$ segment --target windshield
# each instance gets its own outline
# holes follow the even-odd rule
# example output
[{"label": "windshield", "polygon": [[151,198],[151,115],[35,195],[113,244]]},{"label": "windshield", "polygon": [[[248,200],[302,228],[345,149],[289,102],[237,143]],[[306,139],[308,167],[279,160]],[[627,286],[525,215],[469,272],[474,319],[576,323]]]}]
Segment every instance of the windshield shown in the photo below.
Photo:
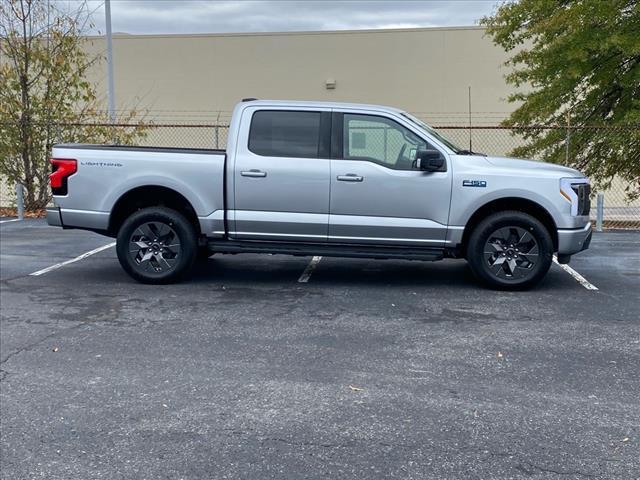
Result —
[{"label": "windshield", "polygon": [[445,138],[435,130],[431,127],[419,119],[405,112],[401,112],[402,116],[417,126],[426,131],[437,139],[442,143],[452,150],[457,154],[463,150],[453,143]]}]

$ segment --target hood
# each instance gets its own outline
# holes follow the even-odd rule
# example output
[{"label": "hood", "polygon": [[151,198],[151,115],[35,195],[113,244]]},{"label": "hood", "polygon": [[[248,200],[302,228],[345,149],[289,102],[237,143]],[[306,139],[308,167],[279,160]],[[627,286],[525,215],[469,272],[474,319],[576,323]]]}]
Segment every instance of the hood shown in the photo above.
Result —
[{"label": "hood", "polygon": [[484,159],[490,164],[501,169],[514,170],[521,174],[525,174],[529,172],[533,175],[543,175],[547,174],[559,177],[585,177],[579,170],[547,162],[501,157],[488,156]]}]

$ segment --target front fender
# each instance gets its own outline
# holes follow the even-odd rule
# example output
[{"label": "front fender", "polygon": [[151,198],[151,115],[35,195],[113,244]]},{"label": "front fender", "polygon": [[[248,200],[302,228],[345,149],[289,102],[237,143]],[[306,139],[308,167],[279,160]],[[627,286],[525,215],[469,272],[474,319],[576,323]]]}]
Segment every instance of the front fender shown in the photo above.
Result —
[{"label": "front fender", "polygon": [[526,190],[519,188],[503,188],[486,192],[477,192],[478,188],[467,188],[474,191],[470,192],[459,189],[453,196],[449,224],[453,226],[465,226],[476,211],[491,202],[497,200],[509,198],[515,198],[528,200],[537,204],[548,212],[558,227],[564,226],[564,217],[563,212],[556,205],[543,195],[531,190]]}]

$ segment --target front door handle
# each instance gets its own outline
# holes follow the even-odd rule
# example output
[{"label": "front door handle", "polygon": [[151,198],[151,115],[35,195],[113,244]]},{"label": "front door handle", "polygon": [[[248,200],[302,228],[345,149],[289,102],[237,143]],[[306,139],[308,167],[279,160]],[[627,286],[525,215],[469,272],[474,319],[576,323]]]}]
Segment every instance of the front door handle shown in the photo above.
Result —
[{"label": "front door handle", "polygon": [[362,182],[364,178],[364,177],[351,173],[344,175],[338,175],[337,178],[338,181],[355,182]]},{"label": "front door handle", "polygon": [[257,178],[262,177],[266,177],[268,173],[256,169],[252,169],[248,171],[241,171],[241,176],[249,177],[253,177]]}]

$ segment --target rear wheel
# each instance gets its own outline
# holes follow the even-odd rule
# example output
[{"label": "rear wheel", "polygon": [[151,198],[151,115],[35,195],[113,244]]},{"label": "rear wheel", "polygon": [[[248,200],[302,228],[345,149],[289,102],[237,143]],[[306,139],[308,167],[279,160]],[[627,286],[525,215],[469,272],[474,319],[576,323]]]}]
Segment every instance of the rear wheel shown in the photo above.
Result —
[{"label": "rear wheel", "polygon": [[187,275],[193,266],[197,255],[197,236],[193,226],[185,217],[176,211],[165,207],[152,207],[137,211],[125,220],[118,233],[117,240],[117,254],[121,265],[130,276],[143,283],[158,284],[175,282]]},{"label": "rear wheel", "polygon": [[506,211],[492,214],[480,222],[473,231],[469,239],[467,250],[467,259],[474,274],[485,283],[494,288],[515,290],[528,288],[538,283],[550,268],[553,252],[553,244],[550,234],[542,223],[533,216],[517,211]]}]

